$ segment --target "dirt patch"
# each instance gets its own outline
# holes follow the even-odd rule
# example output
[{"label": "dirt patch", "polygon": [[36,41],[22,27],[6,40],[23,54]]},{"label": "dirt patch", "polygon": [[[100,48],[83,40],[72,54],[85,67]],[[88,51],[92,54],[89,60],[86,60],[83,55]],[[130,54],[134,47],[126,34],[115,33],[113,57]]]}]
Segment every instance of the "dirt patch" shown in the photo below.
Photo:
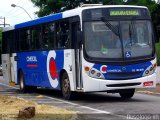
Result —
[{"label": "dirt patch", "polygon": [[13,97],[11,97],[0,95],[0,107],[1,105],[0,112],[0,120],[2,119],[9,120],[17,120],[18,118],[19,109],[20,110],[24,109],[26,107],[35,107],[36,112],[35,113],[35,117],[31,118],[30,120],[61,120],[69,120],[73,117],[76,116],[76,112],[72,111],[68,111],[68,110],[55,107],[46,105],[40,105],[36,103],[22,99]]},{"label": "dirt patch", "polygon": [[160,95],[160,84],[158,84],[157,83],[156,88],[149,88],[137,89],[136,91],[140,93],[150,94],[159,95]]}]

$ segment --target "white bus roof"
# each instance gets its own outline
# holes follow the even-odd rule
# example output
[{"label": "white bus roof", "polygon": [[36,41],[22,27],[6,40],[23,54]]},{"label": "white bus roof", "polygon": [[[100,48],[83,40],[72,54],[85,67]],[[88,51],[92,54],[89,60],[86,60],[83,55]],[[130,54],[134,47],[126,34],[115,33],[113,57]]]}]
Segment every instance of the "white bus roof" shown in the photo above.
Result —
[{"label": "white bus roof", "polygon": [[84,6],[86,7],[78,7],[74,9],[65,11],[61,13],[52,14],[47,16],[42,17],[34,20],[25,22],[23,23],[17,24],[14,26],[3,28],[3,31],[9,31],[11,30],[25,27],[39,24],[47,22],[50,22],[56,20],[65,18],[75,16],[80,16],[80,20],[81,19],[81,15],[82,11],[87,9],[102,8],[109,8],[113,7],[111,8],[116,7],[114,8],[119,7],[123,7],[121,8],[128,7],[139,8],[143,8],[147,9],[148,8],[144,6],[140,6],[126,5],[96,5],[98,6],[94,5],[93,6],[91,5],[86,6],[88,5]]}]

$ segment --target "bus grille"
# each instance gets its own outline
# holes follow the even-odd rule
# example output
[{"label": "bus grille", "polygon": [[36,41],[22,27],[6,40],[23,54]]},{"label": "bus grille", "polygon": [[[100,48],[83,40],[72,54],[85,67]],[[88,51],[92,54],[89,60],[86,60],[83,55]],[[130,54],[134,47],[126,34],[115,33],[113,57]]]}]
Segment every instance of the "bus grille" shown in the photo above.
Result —
[{"label": "bus grille", "polygon": [[108,87],[121,87],[132,86],[136,86],[142,84],[140,83],[125,83],[123,84],[115,84],[105,85]]},{"label": "bus grille", "polygon": [[120,73],[107,73],[107,77],[110,79],[115,79],[115,80],[117,79],[122,80],[120,79],[127,80],[128,79],[141,77],[141,74],[143,73],[139,72],[122,72]]}]

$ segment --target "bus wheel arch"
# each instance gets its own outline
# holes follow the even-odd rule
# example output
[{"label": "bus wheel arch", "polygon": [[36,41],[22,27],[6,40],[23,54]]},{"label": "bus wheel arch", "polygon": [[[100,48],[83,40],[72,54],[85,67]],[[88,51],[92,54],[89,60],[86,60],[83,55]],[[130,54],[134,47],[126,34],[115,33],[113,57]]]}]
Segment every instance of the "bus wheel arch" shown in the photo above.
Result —
[{"label": "bus wheel arch", "polygon": [[74,97],[72,90],[71,92],[71,87],[69,77],[67,71],[63,69],[62,71],[61,69],[60,76],[60,81],[61,91],[64,99],[68,100],[73,98],[73,95]]},{"label": "bus wheel arch", "polygon": [[18,73],[18,81],[20,89],[20,91],[24,93],[24,91],[25,93],[27,88],[25,84],[24,74],[21,68],[20,70],[19,68]]},{"label": "bus wheel arch", "polygon": [[26,85],[24,75],[24,73],[22,69],[19,69],[18,72],[18,80],[20,91],[23,93],[36,91],[37,90],[37,86],[30,86]]},{"label": "bus wheel arch", "polygon": [[23,72],[21,68],[17,70],[19,71],[18,72],[17,77],[18,75],[17,81],[19,85],[20,83],[20,76],[21,72]]}]

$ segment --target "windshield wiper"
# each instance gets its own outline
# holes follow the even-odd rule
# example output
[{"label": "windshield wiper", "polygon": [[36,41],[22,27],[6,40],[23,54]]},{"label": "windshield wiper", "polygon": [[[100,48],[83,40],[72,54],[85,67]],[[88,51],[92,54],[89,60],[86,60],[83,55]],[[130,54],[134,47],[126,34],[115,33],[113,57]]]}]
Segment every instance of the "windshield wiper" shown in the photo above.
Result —
[{"label": "windshield wiper", "polygon": [[119,29],[118,27],[111,24],[106,18],[102,17],[101,19],[109,29],[113,32],[114,32],[115,35],[120,36]]},{"label": "windshield wiper", "polygon": [[132,24],[129,24],[129,32],[130,42],[132,46],[133,34],[132,36],[133,31],[133,27]]}]

